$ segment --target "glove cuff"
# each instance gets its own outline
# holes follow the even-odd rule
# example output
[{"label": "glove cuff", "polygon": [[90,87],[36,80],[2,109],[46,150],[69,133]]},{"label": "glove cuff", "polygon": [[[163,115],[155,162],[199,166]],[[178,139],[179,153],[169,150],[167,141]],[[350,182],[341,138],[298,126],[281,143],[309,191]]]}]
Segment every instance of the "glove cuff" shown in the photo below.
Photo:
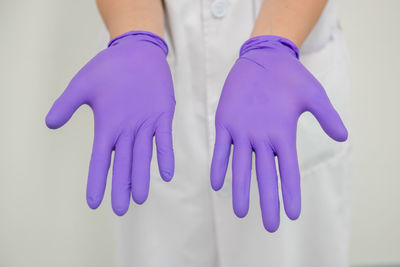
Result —
[{"label": "glove cuff", "polygon": [[261,35],[263,36],[258,36],[251,38],[245,42],[242,46],[240,50],[240,56],[241,56],[250,51],[256,49],[264,49],[273,48],[283,50],[281,49],[286,50],[291,53],[298,59],[299,59],[299,50],[297,46],[291,41],[285,38],[279,36],[269,35]]},{"label": "glove cuff", "polygon": [[119,40],[128,36],[136,36],[138,41],[144,41],[152,43],[157,46],[161,48],[167,57],[168,51],[168,47],[165,41],[159,36],[151,32],[145,31],[130,31],[125,33],[114,38],[109,42],[107,47],[113,46],[118,44],[118,40]]}]

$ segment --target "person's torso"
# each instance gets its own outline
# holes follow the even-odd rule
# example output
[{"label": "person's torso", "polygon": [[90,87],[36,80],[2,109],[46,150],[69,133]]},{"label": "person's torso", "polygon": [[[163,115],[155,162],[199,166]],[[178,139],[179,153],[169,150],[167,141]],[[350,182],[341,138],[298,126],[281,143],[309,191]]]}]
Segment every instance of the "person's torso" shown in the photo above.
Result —
[{"label": "person's torso", "polygon": [[[210,158],[215,137],[214,120],[214,115],[225,79],[238,56],[241,45],[249,38],[263,0],[251,0],[247,1],[239,0],[165,0],[166,20],[166,40],[170,49],[168,57],[174,79],[177,108],[174,124],[175,139],[177,143],[177,149],[198,151],[202,150]],[[300,59],[324,86],[334,105],[346,121],[347,91],[347,54],[337,17],[333,0],[328,2],[318,21],[300,49]],[[310,114],[306,113],[299,119],[298,142],[298,148],[301,169],[307,169],[330,158],[344,150],[347,145],[337,143],[329,139],[321,129],[316,121]],[[183,141],[188,138],[198,145],[188,146],[189,140]],[[207,145],[206,149],[200,146]]]}]

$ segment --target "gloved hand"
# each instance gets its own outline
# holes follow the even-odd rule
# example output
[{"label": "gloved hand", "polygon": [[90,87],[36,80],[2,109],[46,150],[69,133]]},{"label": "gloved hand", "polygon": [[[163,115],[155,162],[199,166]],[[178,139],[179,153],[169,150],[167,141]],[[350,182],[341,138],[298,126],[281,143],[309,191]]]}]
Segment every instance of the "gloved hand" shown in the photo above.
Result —
[{"label": "gloved hand", "polygon": [[277,36],[257,36],[246,41],[241,48],[240,56],[231,70],[225,82],[218,106],[215,123],[216,129],[216,139],[211,169],[211,183],[214,190],[218,190],[222,187],[229,159],[231,146],[233,143],[232,175],[233,207],[235,214],[239,217],[243,217],[248,213],[251,170],[252,166],[252,150],[256,156],[256,171],[259,190],[261,210],[264,226],[268,231],[273,232],[279,227],[280,217],[278,186],[278,181],[275,164],[275,155],[278,159],[284,207],[288,217],[293,220],[299,217],[301,207],[300,178],[296,147],[296,133],[298,117],[305,111],[309,111],[316,117],[324,131],[332,138],[337,141],[345,141],[347,137],[347,131],[320,83],[313,76],[298,60],[298,49],[295,44],[288,40]]},{"label": "gloved hand", "polygon": [[174,158],[172,144],[172,122],[175,104],[173,85],[171,74],[166,58],[168,48],[165,42],[159,37],[149,32],[137,31],[131,31],[111,40],[107,48],[99,53],[77,73],[61,96],[56,100],[46,118],[46,123],[49,128],[56,129],[64,125],[81,105],[86,104],[93,108],[95,127],[94,139],[87,186],[87,201],[89,206],[94,209],[99,206],[103,198],[112,151],[115,150],[113,169],[112,192],[112,206],[115,213],[122,216],[128,210],[131,192],[134,201],[139,204],[143,203],[148,197],[150,173],[150,164],[152,156],[153,135],[156,139],[158,164],[161,177],[166,181],[170,181],[174,172]]}]

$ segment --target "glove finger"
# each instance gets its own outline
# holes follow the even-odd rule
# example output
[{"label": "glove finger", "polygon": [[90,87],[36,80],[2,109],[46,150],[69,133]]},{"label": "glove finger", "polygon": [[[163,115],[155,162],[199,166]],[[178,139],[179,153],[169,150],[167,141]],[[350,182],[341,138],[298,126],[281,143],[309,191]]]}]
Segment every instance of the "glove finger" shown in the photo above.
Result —
[{"label": "glove finger", "polygon": [[74,78],[66,89],[60,97],[56,100],[48,113],[46,117],[46,124],[48,128],[52,129],[56,129],[62,126],[71,118],[74,113],[80,106],[84,104],[85,100],[83,96],[83,90],[79,84]]},{"label": "glove finger", "polygon": [[293,142],[289,142],[285,141],[277,146],[277,153],[279,165],[279,169],[281,182],[281,187],[283,199],[284,207],[287,215],[290,219],[294,220],[298,218],[300,214],[301,208],[300,174],[297,155],[295,137]]},{"label": "glove finger", "polygon": [[103,198],[106,185],[107,176],[110,165],[111,155],[113,146],[111,137],[107,136],[105,130],[96,130],[94,138],[92,154],[90,163],[88,180],[87,187],[87,203],[92,209],[96,209],[100,204]]},{"label": "glove finger", "polygon": [[124,215],[127,211],[129,207],[130,202],[131,182],[131,173],[132,161],[133,137],[130,135],[124,133],[120,135],[116,144],[113,168],[112,190],[111,194],[112,200],[112,206],[115,213],[120,216]]},{"label": "glove finger", "polygon": [[273,152],[262,144],[261,144],[256,147],[255,151],[256,157],[256,169],[260,200],[260,204],[263,222],[265,229],[270,232],[274,232],[278,229],[280,222],[280,206],[279,202],[278,179],[275,164],[275,158]]},{"label": "glove finger", "polygon": [[160,174],[163,180],[167,182],[171,180],[174,174],[174,153],[173,148],[172,127],[172,123],[173,113],[171,114],[167,114],[160,118],[159,124],[156,130],[155,137],[156,144],[157,150],[157,158],[159,169]]},{"label": "glove finger", "polygon": [[237,142],[234,138],[234,143],[232,165],[232,171],[233,175],[232,179],[233,203],[233,208],[236,215],[241,218],[247,215],[249,207],[250,180],[251,178],[252,150],[250,145],[248,142],[242,141]]},{"label": "glove finger", "polygon": [[333,139],[337,141],[344,141],[348,138],[348,133],[346,128],[343,123],[339,115],[331,103],[325,91],[321,85],[320,92],[317,96],[312,99],[310,99],[311,103],[309,106],[309,110],[315,117],[318,121],[325,133]]},{"label": "glove finger", "polygon": [[216,137],[213,156],[211,166],[211,170],[210,174],[211,178],[211,185],[214,190],[219,190],[223,185],[228,165],[232,141],[230,135],[226,129],[221,126],[216,125]]},{"label": "glove finger", "polygon": [[149,190],[150,176],[150,167],[152,155],[153,139],[154,132],[148,128],[139,130],[135,138],[133,150],[132,177],[131,175],[132,183],[132,197],[134,201],[138,204],[144,203],[147,198]]}]

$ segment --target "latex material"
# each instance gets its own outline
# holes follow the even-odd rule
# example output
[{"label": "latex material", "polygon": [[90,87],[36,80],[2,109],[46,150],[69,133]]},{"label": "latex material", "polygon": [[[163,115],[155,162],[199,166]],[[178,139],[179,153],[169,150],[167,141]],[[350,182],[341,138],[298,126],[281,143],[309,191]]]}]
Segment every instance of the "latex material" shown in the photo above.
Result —
[{"label": "latex material", "polygon": [[241,49],[239,58],[231,70],[225,82],[216,113],[216,139],[211,169],[211,183],[214,190],[219,190],[223,185],[232,144],[233,144],[232,169],[232,197],[234,213],[239,217],[243,217],[247,214],[249,207],[249,197],[252,162],[252,152],[255,151],[256,170],[260,199],[260,203],[264,227],[271,232],[276,231],[279,226],[280,214],[277,171],[275,165],[275,155],[278,159],[284,207],[287,215],[291,219],[296,219],[300,214],[301,207],[300,176],[296,148],[296,132],[298,119],[303,112],[309,111],[316,117],[324,131],[333,139],[339,141],[346,141],[348,133],[339,116],[330,102],[323,87],[301,63],[298,59],[298,48],[289,40],[276,36],[259,36],[250,39],[244,43]]},{"label": "latex material", "polygon": [[93,58],[77,73],[61,96],[56,100],[46,118],[46,123],[49,128],[56,129],[64,125],[81,105],[86,104],[92,108],[94,114],[95,132],[87,186],[87,201],[89,206],[94,209],[99,206],[103,198],[112,151],[115,150],[113,169],[112,192],[112,206],[116,214],[122,215],[128,210],[131,193],[135,203],[142,204],[148,196],[150,175],[150,164],[152,156],[153,137],[155,136],[159,169],[162,178],[166,181],[170,181],[174,172],[174,158],[172,144],[172,121],[174,112],[175,102],[171,73],[166,58],[168,51],[166,43],[159,37],[149,32],[137,31],[131,31],[111,40],[108,47]]}]

